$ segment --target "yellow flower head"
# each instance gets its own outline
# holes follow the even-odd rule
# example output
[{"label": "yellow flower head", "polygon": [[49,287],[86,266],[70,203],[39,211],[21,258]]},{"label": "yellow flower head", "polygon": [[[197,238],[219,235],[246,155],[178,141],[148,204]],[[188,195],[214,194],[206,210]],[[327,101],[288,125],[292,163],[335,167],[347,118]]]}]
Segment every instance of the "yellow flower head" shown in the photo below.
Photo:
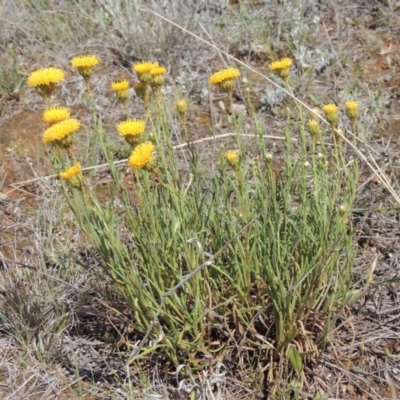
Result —
[{"label": "yellow flower head", "polygon": [[112,82],[111,86],[113,90],[117,92],[121,91],[125,91],[125,90],[129,89],[129,81],[127,80],[120,80]]},{"label": "yellow flower head", "polygon": [[45,85],[53,85],[60,81],[64,80],[64,73],[61,69],[55,68],[46,68],[44,69],[40,69],[32,72],[27,81],[29,86],[34,87]]},{"label": "yellow flower head", "polygon": [[186,115],[188,106],[187,107],[187,102],[184,100],[179,100],[178,102],[177,100],[176,107],[177,113],[182,117],[184,117]]},{"label": "yellow flower head", "polygon": [[151,69],[150,72],[153,77],[156,76],[165,75],[167,71],[165,67],[160,66]]},{"label": "yellow flower head", "polygon": [[141,120],[135,119],[129,119],[127,120],[122,122],[118,124],[117,129],[120,135],[123,136],[137,136],[143,133],[145,129],[145,122]]},{"label": "yellow flower head", "polygon": [[231,81],[240,76],[240,72],[238,69],[234,68],[226,68],[211,75],[209,79],[209,84],[214,85],[218,85],[226,81]]},{"label": "yellow flower head", "polygon": [[155,164],[153,153],[155,151],[155,147],[153,143],[149,141],[147,141],[138,145],[132,152],[128,160],[128,163],[131,169],[134,171],[138,170],[142,168],[150,169],[154,168]]},{"label": "yellow flower head", "polygon": [[93,73],[93,68],[97,65],[99,64],[99,59],[97,56],[93,55],[85,55],[81,56],[78,56],[71,59],[71,64],[72,66],[77,68],[80,75],[86,80],[90,78]]},{"label": "yellow flower head", "polygon": [[147,61],[149,62],[144,62],[138,63],[133,66],[134,71],[139,75],[150,72],[150,70],[155,69],[153,68],[158,68],[159,66],[158,62],[153,62]]},{"label": "yellow flower head", "polygon": [[59,174],[61,178],[65,180],[69,180],[80,173],[81,171],[81,165],[78,163],[77,163],[65,171]]},{"label": "yellow flower head", "polygon": [[112,88],[115,92],[117,98],[121,103],[125,103],[127,100],[129,96],[129,81],[127,80],[118,80],[120,81],[116,81],[112,82],[111,86]]},{"label": "yellow flower head", "polygon": [[78,189],[82,189],[84,185],[84,181],[83,176],[81,172],[81,166],[78,162],[71,167],[65,171],[60,173],[60,178],[61,178],[68,181],[72,187],[74,187]]},{"label": "yellow flower head", "polygon": [[150,71],[151,78],[149,82],[153,89],[157,89],[161,87],[163,84],[165,80],[165,75],[167,71],[165,67],[160,66],[158,67],[152,68]]},{"label": "yellow flower head", "polygon": [[338,112],[338,107],[334,104],[328,104],[324,106],[322,108],[325,114],[326,115],[333,114]]},{"label": "yellow flower head", "polygon": [[233,150],[230,150],[225,153],[225,157],[229,165],[236,171],[238,170],[239,164],[239,156],[238,152]]},{"label": "yellow flower head", "polygon": [[79,129],[80,125],[79,121],[75,119],[67,119],[57,123],[45,130],[43,137],[43,141],[46,143],[58,142],[65,147],[72,144],[72,135],[75,131]]},{"label": "yellow flower head", "polygon": [[152,79],[153,77],[150,72],[151,70],[159,67],[159,66],[158,62],[151,62],[147,61],[149,62],[144,62],[136,64],[132,67],[137,74],[139,81],[145,83],[149,83]]},{"label": "yellow flower head", "polygon": [[316,138],[316,136],[320,133],[320,129],[319,122],[318,120],[313,119],[309,121],[308,120],[307,126],[311,136],[313,137],[311,138]]},{"label": "yellow flower head", "polygon": [[79,69],[84,68],[92,68],[97,65],[99,64],[99,59],[97,56],[93,55],[82,55],[84,56],[79,56],[71,58],[71,65]]},{"label": "yellow flower head", "polygon": [[279,71],[291,67],[293,63],[291,59],[289,58],[283,58],[279,60],[271,63],[269,67],[271,71]]},{"label": "yellow flower head", "polygon": [[279,60],[271,63],[269,67],[271,71],[272,71],[279,75],[282,79],[286,79],[289,75],[290,71],[290,67],[292,66],[293,62],[290,58],[283,58]]},{"label": "yellow flower head", "polygon": [[346,113],[347,117],[351,120],[355,120],[358,118],[359,112],[359,107],[358,102],[354,101],[347,101],[345,104]]},{"label": "yellow flower head", "polygon": [[69,118],[70,118],[70,111],[68,108],[64,107],[54,107],[44,110],[43,115],[43,120],[49,124],[50,125],[63,121]]},{"label": "yellow flower head", "polygon": [[64,72],[60,69],[51,67],[51,68],[40,69],[32,72],[27,81],[28,85],[35,88],[40,95],[44,97],[48,97],[53,92],[55,88],[57,83],[64,80]]},{"label": "yellow flower head", "polygon": [[335,104],[328,104],[324,106],[323,107],[322,109],[325,114],[326,119],[331,125],[335,125],[337,122],[339,117],[338,108]]}]

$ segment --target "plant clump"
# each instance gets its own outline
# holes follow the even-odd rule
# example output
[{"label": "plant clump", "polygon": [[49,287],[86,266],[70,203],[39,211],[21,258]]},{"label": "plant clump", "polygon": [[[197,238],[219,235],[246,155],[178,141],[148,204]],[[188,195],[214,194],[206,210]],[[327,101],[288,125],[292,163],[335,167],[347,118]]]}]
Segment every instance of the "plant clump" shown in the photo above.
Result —
[{"label": "plant clump", "polygon": [[[208,369],[210,355],[222,358],[226,349],[243,340],[250,362],[256,362],[266,351],[268,360],[281,360],[301,375],[303,354],[314,354],[328,339],[335,322],[334,314],[344,309],[352,297],[352,272],[354,260],[353,230],[349,216],[353,205],[358,174],[358,162],[347,165],[346,156],[336,137],[342,135],[337,128],[340,110],[333,103],[322,108],[329,125],[316,113],[307,123],[307,113],[294,106],[299,115],[288,118],[281,137],[284,169],[278,175],[275,168],[276,158],[268,127],[261,123],[254,112],[249,119],[227,118],[233,132],[234,148],[219,154],[219,162],[208,153],[206,169],[199,159],[196,145],[202,141],[191,141],[188,134],[188,102],[181,99],[174,103],[172,114],[168,102],[158,101],[167,70],[157,62],[142,62],[133,66],[139,81],[132,87],[145,104],[145,117],[128,118],[117,124],[116,131],[130,144],[130,156],[124,161],[134,174],[136,202],[134,208],[110,144],[110,134],[104,128],[88,86],[96,143],[107,163],[113,183],[112,201],[104,202],[86,185],[81,166],[72,150],[73,136],[81,124],[61,107],[47,108],[45,120],[50,124],[43,136],[45,143],[52,143],[51,158],[60,178],[60,187],[77,220],[80,230],[87,236],[91,251],[95,251],[102,272],[132,311],[133,317],[130,329],[141,343],[127,361],[128,365],[149,354],[160,356],[165,362],[165,371],[185,364],[195,372]],[[227,68],[210,75],[208,82],[222,90],[232,105],[232,95],[240,70]],[[271,64],[270,69],[285,80],[285,86],[290,89],[288,78],[292,60],[283,59]],[[111,88],[125,105],[128,116],[128,79],[111,82]],[[186,143],[177,145],[173,140],[181,131],[174,124],[173,112],[179,116]],[[352,123],[358,115],[358,105],[346,103],[346,112]],[[321,138],[327,130],[333,130],[335,141],[327,145]],[[93,67],[88,56],[74,66],[85,68]],[[249,124],[255,133],[250,140],[244,132]],[[185,168],[177,149],[187,151]],[[276,363],[269,364],[268,376],[274,376]],[[226,134],[212,138],[225,141]],[[147,126],[151,126],[151,136],[145,132]],[[298,117],[295,130],[292,122]]]}]

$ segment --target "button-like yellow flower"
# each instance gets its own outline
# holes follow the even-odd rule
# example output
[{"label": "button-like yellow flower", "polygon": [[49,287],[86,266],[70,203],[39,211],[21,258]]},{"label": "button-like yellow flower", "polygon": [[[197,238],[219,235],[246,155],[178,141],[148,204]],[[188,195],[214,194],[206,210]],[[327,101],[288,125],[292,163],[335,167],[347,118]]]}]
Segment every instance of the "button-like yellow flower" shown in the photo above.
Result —
[{"label": "button-like yellow flower", "polygon": [[154,62],[146,61],[148,62],[143,62],[135,64],[133,67],[134,71],[139,75],[143,74],[144,73],[150,72],[151,69],[159,67],[159,66],[158,62]]},{"label": "button-like yellow flower", "polygon": [[115,91],[117,98],[121,103],[125,103],[129,96],[129,81],[127,80],[118,80],[120,81],[116,81],[112,82],[111,86],[114,91]]},{"label": "button-like yellow flower", "polygon": [[43,120],[49,124],[50,125],[63,121],[69,118],[70,118],[70,111],[68,108],[64,107],[54,107],[44,110],[43,115]]},{"label": "button-like yellow flower", "polygon": [[97,56],[93,55],[81,55],[83,56],[78,56],[71,59],[71,64],[72,66],[77,68],[79,73],[84,79],[88,79],[93,73],[93,68],[97,65],[99,64],[99,59]]},{"label": "button-like yellow flower", "polygon": [[165,75],[167,71],[165,67],[159,66],[160,67],[152,68],[150,71],[150,72],[153,77],[156,76]]},{"label": "button-like yellow flower", "polygon": [[289,75],[290,71],[290,67],[292,66],[293,62],[290,58],[283,58],[279,60],[271,63],[269,67],[271,71],[272,71],[279,75],[282,79],[286,79]]},{"label": "button-like yellow flower", "polygon": [[148,62],[143,62],[135,64],[133,67],[133,69],[137,74],[139,80],[144,83],[148,83],[152,80],[152,76],[150,72],[151,70],[159,67],[159,63],[158,62],[154,62],[146,61]]},{"label": "button-like yellow flower", "polygon": [[345,104],[346,114],[348,118],[352,121],[357,119],[359,114],[359,107],[358,102],[354,101],[347,101]]},{"label": "button-like yellow flower", "polygon": [[132,152],[128,160],[128,164],[133,171],[136,171],[143,168],[150,170],[155,167],[155,161],[153,153],[155,151],[155,147],[153,143],[149,141],[147,141],[138,145]]},{"label": "button-like yellow flower", "polygon": [[310,134],[312,138],[316,138],[318,134],[319,136],[320,130],[320,126],[318,120],[313,120],[315,119],[308,121],[307,126]]},{"label": "button-like yellow flower", "polygon": [[145,129],[145,122],[141,120],[135,119],[129,119],[127,120],[122,122],[118,124],[117,129],[120,135],[123,136],[135,136],[139,135],[143,133]]},{"label": "button-like yellow flower", "polygon": [[332,126],[336,125],[339,117],[338,107],[334,104],[328,104],[324,106],[323,107],[322,109],[325,114],[326,119]]},{"label": "button-like yellow flower", "polygon": [[49,85],[54,84],[60,81],[64,80],[64,73],[61,69],[55,68],[46,68],[44,69],[40,69],[33,72],[30,75],[27,82],[29,86],[34,87],[45,85]]},{"label": "button-like yellow flower", "polygon": [[164,83],[165,79],[164,75],[165,75],[167,71],[165,67],[160,66],[158,67],[152,68],[150,71],[151,76],[150,85],[154,88],[159,88]]},{"label": "button-like yellow flower", "polygon": [[46,143],[50,143],[54,142],[62,147],[69,147],[72,143],[73,135],[72,135],[75,131],[79,129],[80,125],[79,121],[75,119],[67,119],[57,123],[45,130],[43,137],[43,141]]},{"label": "button-like yellow flower", "polygon": [[214,85],[219,84],[227,80],[231,80],[240,77],[240,72],[238,69],[234,68],[226,68],[211,75],[209,79],[209,84]]},{"label": "button-like yellow flower", "polygon": [[83,180],[83,176],[81,170],[81,166],[78,162],[71,167],[65,171],[60,173],[59,176],[63,179],[69,181],[70,185],[78,189],[82,189],[84,181]]},{"label": "button-like yellow flower", "polygon": [[177,100],[176,107],[177,113],[182,117],[184,117],[186,115],[188,106],[186,101],[184,100],[179,100],[178,102]]},{"label": "button-like yellow flower", "polygon": [[40,69],[32,72],[27,81],[28,85],[35,88],[41,96],[48,96],[52,93],[55,88],[57,83],[64,80],[65,74],[60,68],[50,68]]},{"label": "button-like yellow flower", "polygon": [[93,67],[99,64],[99,59],[97,56],[93,55],[84,55],[82,56],[77,56],[72,58],[71,61],[71,65],[79,69],[80,68],[86,68]]},{"label": "button-like yellow flower", "polygon": [[233,169],[233,170],[237,171],[239,167],[239,156],[238,151],[230,150],[226,152],[225,157],[228,163]]},{"label": "button-like yellow flower", "polygon": [[129,119],[122,122],[117,125],[117,129],[120,135],[124,137],[129,144],[133,147],[142,141],[142,135],[144,131],[146,126],[145,121],[140,120],[136,119]]},{"label": "button-like yellow flower", "polygon": [[65,171],[60,173],[60,177],[65,180],[69,180],[81,172],[81,165],[78,163],[77,163]]},{"label": "button-like yellow flower", "polygon": [[230,92],[233,90],[236,78],[240,77],[240,71],[235,68],[226,68],[211,75],[209,79],[209,85],[218,85],[220,89],[226,92]]},{"label": "button-like yellow flower", "polygon": [[129,89],[129,81],[127,80],[120,80],[112,82],[111,86],[113,90],[117,92],[122,91]]}]

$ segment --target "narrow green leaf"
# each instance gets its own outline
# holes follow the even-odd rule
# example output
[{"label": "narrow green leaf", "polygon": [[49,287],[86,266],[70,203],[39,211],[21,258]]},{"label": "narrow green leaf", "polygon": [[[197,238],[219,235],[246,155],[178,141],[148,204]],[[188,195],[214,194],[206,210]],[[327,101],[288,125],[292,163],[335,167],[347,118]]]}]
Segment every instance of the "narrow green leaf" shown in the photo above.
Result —
[{"label": "narrow green leaf", "polygon": [[288,355],[290,363],[291,363],[296,372],[299,377],[300,375],[303,367],[302,360],[302,356],[298,350],[293,346],[290,346]]}]

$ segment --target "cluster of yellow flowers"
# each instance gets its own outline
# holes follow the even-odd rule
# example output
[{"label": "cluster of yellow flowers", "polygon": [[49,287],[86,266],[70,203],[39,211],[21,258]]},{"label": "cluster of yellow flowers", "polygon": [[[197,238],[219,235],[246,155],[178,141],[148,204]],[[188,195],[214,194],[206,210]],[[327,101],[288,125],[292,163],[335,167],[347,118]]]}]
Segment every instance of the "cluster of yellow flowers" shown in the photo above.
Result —
[{"label": "cluster of yellow flowers", "polygon": [[133,70],[136,74],[139,82],[134,85],[134,90],[136,94],[140,99],[144,101],[145,107],[148,108],[149,104],[149,86],[157,94],[159,94],[162,86],[165,81],[165,76],[168,70],[157,62],[145,61],[143,62],[137,63],[133,66]]},{"label": "cluster of yellow flowers", "polygon": [[[44,68],[32,72],[27,81],[28,85],[36,89],[39,94],[44,98],[47,106],[43,113],[43,119],[49,126],[43,134],[43,142],[65,149],[72,162],[75,160],[71,147],[73,143],[73,135],[80,127],[79,121],[71,117],[71,111],[65,107],[55,107],[49,106],[50,98],[58,83],[65,79],[65,72],[58,68]],[[142,168],[151,169],[155,167],[154,146],[151,142],[144,142],[145,121],[129,118],[116,126],[119,134],[124,137],[132,147],[132,152],[128,163],[134,171]],[[137,74],[140,82],[134,86],[139,97],[144,98],[140,93],[149,85],[155,89],[159,89],[164,81],[167,70],[156,62],[145,62],[134,65],[133,69]],[[87,83],[89,79],[93,74],[94,68],[100,61],[96,55],[83,55],[71,58],[71,66],[77,69],[79,73]],[[70,181],[71,185],[78,188],[83,188],[83,180],[81,165],[75,162],[71,167],[59,174],[61,178]],[[128,79],[124,79],[111,82],[111,87],[115,92],[118,100],[125,103],[128,98],[130,84]]]},{"label": "cluster of yellow flowers", "polygon": [[[334,128],[338,122],[339,116],[339,112],[338,108],[336,104],[327,104],[321,109],[324,111],[326,119]],[[355,121],[358,117],[359,113],[359,104],[355,101],[347,101],[345,104],[346,115],[351,121]]]},{"label": "cluster of yellow flowers", "polygon": [[[136,72],[139,82],[138,82],[132,86],[137,96],[144,101],[146,107],[148,106],[149,100],[149,86],[155,91],[158,92],[165,81],[165,75],[167,71],[165,67],[160,66],[158,62],[153,62],[147,61],[145,62],[138,63],[133,66],[133,71]],[[121,103],[125,104],[129,96],[130,81],[126,79],[113,81],[111,86],[115,93],[117,98]]]},{"label": "cluster of yellow flowers", "polygon": [[[336,104],[330,103],[332,104],[327,104],[322,107],[322,110],[325,116],[326,120],[330,125],[333,131],[336,142],[340,145],[341,139],[339,132],[341,130],[336,128],[339,120],[339,109]],[[352,123],[353,133],[355,133],[356,128],[355,124],[357,119],[359,115],[359,106],[358,102],[352,100],[345,102],[345,108],[346,114]],[[307,127],[310,134],[313,140],[313,143],[317,142],[320,138],[321,131],[319,121],[314,115],[313,118],[307,122]],[[318,109],[315,113],[319,114]]]},{"label": "cluster of yellow flowers", "polygon": [[140,82],[145,85],[149,84],[154,87],[160,87],[164,82],[164,77],[167,71],[165,67],[160,66],[158,62],[152,62],[146,61],[148,62],[144,62],[138,63],[133,66],[133,70],[135,71]]},{"label": "cluster of yellow flowers", "polygon": [[151,141],[144,141],[144,133],[146,125],[145,120],[133,119],[127,119],[117,125],[117,132],[132,146],[132,151],[128,160],[128,164],[134,172],[140,169],[154,170],[156,166],[154,154],[155,147]]},{"label": "cluster of yellow flowers", "polygon": [[[125,121],[120,122],[117,126],[117,131],[132,146],[132,152],[127,162],[133,171],[144,168],[150,170],[155,168],[154,144],[145,140],[146,121],[127,117]],[[71,111],[65,107],[47,107],[43,113],[43,120],[50,125],[44,132],[43,139],[44,143],[52,143],[67,150],[69,156],[74,160],[71,150],[73,135],[80,127],[79,121],[71,117]],[[139,81],[133,87],[138,97],[143,99],[147,107],[149,92],[149,87],[157,92],[164,83],[167,70],[157,62],[145,61],[133,65],[133,70],[136,74]],[[58,68],[45,68],[34,71],[28,78],[28,85],[36,89],[45,100],[47,105],[51,95],[58,83],[64,80],[65,76],[64,71]],[[212,74],[209,78],[209,84],[216,86],[231,96],[233,91],[236,79],[240,77],[240,72],[237,68],[229,67]],[[100,63],[98,56],[93,55],[84,55],[71,58],[71,66],[77,69],[80,75],[87,81],[92,76],[94,67]],[[283,79],[287,81],[293,61],[289,58],[283,58],[271,63],[269,67],[271,71],[275,73]],[[130,83],[128,79],[121,79],[112,82],[111,86],[120,102],[125,103],[129,96]],[[335,129],[339,118],[339,110],[335,104],[326,104],[322,109],[328,122]],[[346,115],[354,124],[358,117],[359,107],[357,101],[349,101],[345,103]],[[240,159],[238,151],[230,150],[224,154],[228,164],[236,171],[239,167]],[[81,165],[76,163],[72,167],[61,173],[60,177],[68,180],[81,175]],[[319,138],[320,132],[319,120],[314,118],[307,123],[307,127],[313,139]],[[178,100],[175,109],[184,122],[188,107],[186,100]],[[81,187],[82,179],[75,181],[75,187]]]}]

